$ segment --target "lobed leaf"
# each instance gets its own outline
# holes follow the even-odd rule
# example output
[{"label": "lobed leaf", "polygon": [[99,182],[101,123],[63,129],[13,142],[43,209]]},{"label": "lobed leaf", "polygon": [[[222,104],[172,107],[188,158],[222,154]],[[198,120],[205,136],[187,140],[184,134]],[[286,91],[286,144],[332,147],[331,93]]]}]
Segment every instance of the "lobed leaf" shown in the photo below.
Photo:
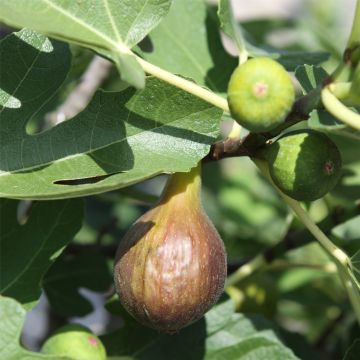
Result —
[{"label": "lobed leaf", "polygon": [[296,68],[295,75],[296,78],[299,82],[301,86],[304,95],[315,89],[320,86],[325,79],[329,76],[323,68],[311,65],[304,64]]},{"label": "lobed leaf", "polygon": [[80,288],[84,288],[99,292],[105,292],[110,288],[112,279],[110,275],[106,260],[103,255],[94,251],[88,251],[77,255],[71,255],[61,256],[53,265],[46,274],[43,280],[43,287],[53,311],[66,317],[83,316],[91,312],[93,308],[89,301],[83,297],[79,291]]},{"label": "lobed leaf", "polygon": [[345,124],[337,119],[326,111],[322,110],[314,110],[310,113],[310,117],[308,121],[308,124],[310,128],[331,134],[341,135],[342,137],[356,140],[360,140],[360,132],[353,130],[355,129],[350,128]]},{"label": "lobed leaf", "polygon": [[1,317],[0,326],[0,358],[6,360],[72,360],[71,358],[55,355],[45,355],[38,353],[28,351],[20,345],[20,339],[21,333],[25,320],[26,312],[22,306],[14,300],[10,298],[0,296],[0,319]]},{"label": "lobed leaf", "polygon": [[[119,330],[102,338],[111,356],[129,356],[130,358],[151,360],[152,359],[167,358],[177,360],[188,358],[240,360],[265,359],[270,353],[270,358],[293,360],[298,359],[289,348],[285,346],[271,327],[270,323],[260,318],[234,313],[232,301],[223,299],[206,314],[204,318],[174,335],[159,334],[125,318],[125,326]],[[137,338],[140,332],[144,336],[140,343]],[[137,344],[131,348],[129,344]]]},{"label": "lobed leaf", "polygon": [[0,274],[0,294],[12,297],[28,308],[34,306],[41,294],[40,286],[44,274],[81,227],[82,219],[82,200],[68,200],[53,202],[32,203],[28,219],[24,225],[20,225],[16,220],[17,216],[18,201],[6,199],[0,199]]},{"label": "lobed leaf", "polygon": [[26,27],[43,33],[47,35],[61,40],[75,43],[92,49],[114,60],[119,69],[122,79],[139,88],[143,88],[145,84],[145,77],[144,72],[131,52],[130,49],[145,37],[161,20],[168,10],[170,5],[170,0],[135,0],[130,2],[126,1],[110,0],[77,1],[69,0],[61,1],[57,0],[4,0],[1,4],[0,20],[13,27]]},{"label": "lobed leaf", "polygon": [[150,77],[144,90],[139,91],[129,88],[121,92],[110,92],[98,91],[86,109],[75,117],[44,132],[33,135],[26,134],[25,124],[54,94],[66,76],[70,59],[68,48],[28,30],[24,30],[3,40],[0,49],[0,87],[2,91],[20,102],[21,106],[15,108],[9,105],[15,102],[3,96],[4,106],[1,110],[0,127],[2,143],[0,150],[0,197],[50,199],[88,195],[127,186],[161,173],[188,171],[206,155],[219,133],[219,123],[222,112],[200,99],[157,79]]}]

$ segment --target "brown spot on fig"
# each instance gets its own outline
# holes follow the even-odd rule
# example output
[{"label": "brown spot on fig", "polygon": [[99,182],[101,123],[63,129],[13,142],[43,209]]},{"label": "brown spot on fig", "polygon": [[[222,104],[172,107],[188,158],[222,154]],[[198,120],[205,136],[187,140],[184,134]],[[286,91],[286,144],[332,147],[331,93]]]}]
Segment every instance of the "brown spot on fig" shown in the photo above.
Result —
[{"label": "brown spot on fig", "polygon": [[326,162],[324,166],[324,170],[327,175],[329,175],[333,174],[334,170],[334,163],[330,160]]}]

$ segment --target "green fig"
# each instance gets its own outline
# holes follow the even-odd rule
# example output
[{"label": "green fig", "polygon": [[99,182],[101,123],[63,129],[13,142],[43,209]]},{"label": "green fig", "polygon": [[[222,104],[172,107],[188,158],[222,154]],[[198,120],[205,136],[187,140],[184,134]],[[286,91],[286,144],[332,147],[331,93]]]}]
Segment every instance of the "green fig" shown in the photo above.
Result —
[{"label": "green fig", "polygon": [[340,153],[334,142],[324,134],[313,130],[300,130],[287,133],[281,137],[275,142],[265,148],[264,155],[269,165],[269,170],[271,178],[283,193],[294,199],[301,201],[313,201],[324,196],[327,193],[335,186],[341,174],[341,166],[342,162]]},{"label": "green fig", "polygon": [[262,58],[258,57],[250,60],[236,68],[231,77],[228,87],[228,101],[231,114],[238,123],[253,132],[266,132],[272,130],[283,122],[291,110],[295,96],[295,91],[290,76],[282,65],[270,58]]},{"label": "green fig", "polygon": [[142,324],[164,332],[173,333],[202,317],[207,310],[217,301],[223,290],[227,269],[224,245],[218,233],[204,211],[201,202],[201,188],[200,165],[187,173],[176,173],[170,177],[169,181],[157,205],[142,216],[134,223],[120,243],[115,261],[114,278],[116,288],[122,304],[127,311]]},{"label": "green fig", "polygon": [[71,324],[72,325],[67,325],[60,328],[46,341],[42,347],[41,352],[45,354],[57,355],[71,358],[79,360],[104,360],[107,358],[105,349],[100,339],[96,336],[87,328],[81,325]]}]

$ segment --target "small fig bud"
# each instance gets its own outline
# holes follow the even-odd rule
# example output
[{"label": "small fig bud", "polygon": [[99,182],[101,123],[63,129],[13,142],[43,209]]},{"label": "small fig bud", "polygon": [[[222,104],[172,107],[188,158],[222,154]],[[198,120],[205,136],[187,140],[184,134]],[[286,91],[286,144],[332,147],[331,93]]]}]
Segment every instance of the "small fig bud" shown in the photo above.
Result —
[{"label": "small fig bud", "polygon": [[228,88],[228,101],[231,114],[238,123],[253,132],[265,132],[273,129],[282,123],[290,111],[295,97],[295,91],[290,76],[282,65],[270,58],[254,58],[241,65],[236,68],[231,77]]},{"label": "small fig bud", "polygon": [[142,216],[134,223],[120,243],[115,261],[114,278],[116,288],[122,304],[127,311],[140,322],[145,325],[164,332],[175,332],[202,317],[207,310],[217,301],[223,290],[227,271],[224,245],[218,233],[202,208],[200,191],[201,186],[200,170],[198,166],[188,173],[177,173],[171,176],[158,204]]},{"label": "small fig bud", "polygon": [[45,342],[41,350],[42,353],[67,357],[80,360],[104,360],[107,358],[105,349],[100,339],[96,336],[87,328],[81,325],[71,324],[72,325],[67,325],[60,328]]},{"label": "small fig bud", "polygon": [[269,171],[272,179],[282,192],[297,200],[304,201],[312,201],[322,197],[335,186],[341,174],[341,166],[342,162],[340,153],[334,142],[324,134],[311,130],[299,130],[285,134],[272,144],[265,148],[264,155],[269,165]]}]

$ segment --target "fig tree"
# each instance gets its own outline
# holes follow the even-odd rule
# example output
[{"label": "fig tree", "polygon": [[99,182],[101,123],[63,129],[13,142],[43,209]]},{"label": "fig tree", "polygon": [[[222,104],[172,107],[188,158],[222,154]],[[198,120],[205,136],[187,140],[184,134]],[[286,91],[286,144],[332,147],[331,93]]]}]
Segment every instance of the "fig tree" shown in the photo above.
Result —
[{"label": "fig tree", "polygon": [[74,359],[81,360],[104,360],[107,358],[105,349],[99,338],[92,333],[89,329],[83,326],[75,324],[67,325],[60,328],[46,341],[42,347],[41,352],[45,354],[50,354],[62,356],[67,356]]},{"label": "fig tree", "polygon": [[171,176],[167,185],[157,205],[142,216],[134,223],[120,243],[115,261],[114,278],[116,288],[122,304],[127,311],[141,323],[160,331],[171,333],[177,331],[202,317],[207,310],[217,301],[223,290],[227,271],[224,245],[218,233],[204,211],[201,202],[201,181],[199,167],[193,169],[188,173],[177,173]]},{"label": "fig tree", "polygon": [[283,66],[271,58],[254,58],[241,65],[236,68],[231,77],[228,87],[228,101],[231,114],[238,123],[253,132],[265,132],[273,129],[282,123],[291,110],[295,95],[295,91],[290,76]]},{"label": "fig tree", "polygon": [[336,185],[341,173],[341,166],[342,162],[340,153],[334,142],[324,134],[313,130],[299,130],[285,134],[272,144],[265,148],[264,155],[269,165],[269,171],[272,179],[282,192],[291,197],[297,200],[304,201],[312,201],[322,197]]}]

